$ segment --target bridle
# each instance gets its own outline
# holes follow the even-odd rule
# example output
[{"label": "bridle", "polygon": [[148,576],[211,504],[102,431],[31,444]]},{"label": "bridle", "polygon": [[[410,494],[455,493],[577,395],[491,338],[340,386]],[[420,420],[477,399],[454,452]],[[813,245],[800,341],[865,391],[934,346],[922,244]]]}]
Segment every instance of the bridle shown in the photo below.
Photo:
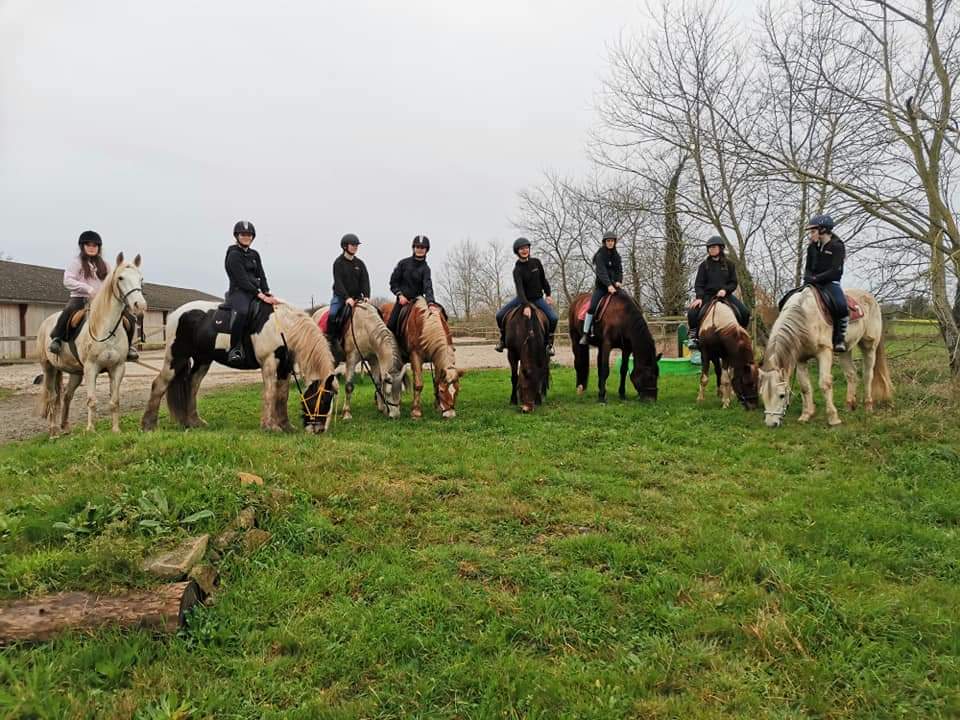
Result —
[{"label": "bridle", "polygon": [[[367,373],[370,377],[375,389],[376,393],[386,407],[401,407],[400,403],[393,403],[387,400],[386,396],[382,391],[381,384],[378,383],[365,357],[360,354],[361,366]],[[352,340],[359,353],[359,345],[356,337],[355,330],[354,313],[352,310],[350,320],[350,325]]]},{"label": "bridle", "polygon": [[771,411],[764,408],[764,413],[766,417],[774,416],[777,420],[782,422],[788,410],[791,398],[791,389],[789,381],[780,381],[786,386],[785,399],[783,406],[779,411]]},{"label": "bridle", "polygon": [[[87,326],[88,334],[94,342],[104,342],[114,337],[123,319],[124,313],[126,309],[126,301],[129,296],[135,292],[143,293],[142,276],[141,283],[133,287],[121,296],[118,292],[112,293],[114,298],[120,302],[121,306],[121,311],[115,324],[108,334],[104,337],[99,339],[94,336],[92,330],[92,326],[88,318]],[[115,289],[119,290],[120,283],[118,278]]]},{"label": "bridle", "polygon": [[[304,393],[294,363],[291,362],[290,368],[296,384],[302,410],[307,422],[312,425],[323,424],[332,414],[335,419],[335,402],[331,401],[330,406],[326,412],[321,412],[320,408],[324,394],[336,396],[338,391],[327,389],[324,382],[319,384],[319,388],[315,395],[316,401],[312,409],[310,406],[310,402]],[[281,330],[280,336],[288,358],[290,357],[290,351],[284,334]]]}]

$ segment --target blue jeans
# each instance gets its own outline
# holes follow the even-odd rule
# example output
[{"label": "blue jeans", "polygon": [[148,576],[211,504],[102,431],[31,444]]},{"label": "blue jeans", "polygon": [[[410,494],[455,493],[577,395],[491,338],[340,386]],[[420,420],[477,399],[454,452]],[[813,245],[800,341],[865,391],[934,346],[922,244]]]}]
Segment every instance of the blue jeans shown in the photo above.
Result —
[{"label": "blue jeans", "polygon": [[345,300],[338,295],[334,294],[331,299],[329,307],[329,321],[336,322],[345,304]]},{"label": "blue jeans", "polygon": [[[548,319],[548,335],[552,336],[555,331],[558,321],[558,317],[553,307],[546,300],[544,296],[530,302],[544,312]],[[504,324],[504,320],[507,314],[513,309],[523,305],[519,298],[515,297],[502,306],[496,314],[496,321],[501,333],[501,340],[503,340]]]},{"label": "blue jeans", "polygon": [[597,287],[593,291],[588,309],[588,314],[593,315],[595,314],[598,304],[604,296],[608,294],[607,288],[602,288]]}]

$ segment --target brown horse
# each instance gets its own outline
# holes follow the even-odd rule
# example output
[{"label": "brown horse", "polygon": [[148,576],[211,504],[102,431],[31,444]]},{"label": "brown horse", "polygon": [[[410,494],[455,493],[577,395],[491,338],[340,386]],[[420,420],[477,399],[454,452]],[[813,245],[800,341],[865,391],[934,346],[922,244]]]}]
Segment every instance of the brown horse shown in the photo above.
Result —
[{"label": "brown horse", "polygon": [[[445,419],[456,417],[455,404],[461,378],[466,372],[457,368],[455,362],[455,352],[449,327],[442,311],[438,306],[430,305],[420,296],[400,320],[397,340],[403,353],[409,357],[414,377],[414,387],[411,417],[422,418],[421,397],[423,386],[423,362],[430,362],[433,366],[435,406]],[[393,303],[385,303],[380,309],[383,317],[389,317],[393,307]]]},{"label": "brown horse", "polygon": [[512,389],[510,403],[515,406],[518,402],[518,392],[522,412],[529,413],[546,398],[550,378],[549,359],[546,349],[546,334],[549,324],[545,312],[530,304],[511,310],[504,319],[505,337],[511,371]]},{"label": "brown horse", "polygon": [[756,409],[758,405],[758,370],[749,333],[739,324],[733,311],[727,303],[715,298],[703,312],[700,331],[701,365],[700,387],[697,402],[703,402],[705,389],[709,381],[709,371],[712,363],[716,372],[718,391],[724,408],[730,407],[731,387],[746,410]]},{"label": "brown horse", "polygon": [[[619,398],[626,399],[625,384],[631,354],[634,359],[634,367],[630,378],[641,400],[656,400],[659,371],[658,361],[662,355],[656,352],[656,345],[640,308],[632,298],[622,291],[606,297],[599,303],[594,323],[595,339],[590,342],[598,346],[598,400],[602,403],[606,402],[605,384],[609,374],[609,356],[612,349],[619,348],[622,352],[620,375]],[[590,300],[590,293],[582,293],[571,303],[569,313],[569,332],[573,346],[578,395],[584,392],[589,377],[589,347],[579,345],[583,324],[580,312]]]}]

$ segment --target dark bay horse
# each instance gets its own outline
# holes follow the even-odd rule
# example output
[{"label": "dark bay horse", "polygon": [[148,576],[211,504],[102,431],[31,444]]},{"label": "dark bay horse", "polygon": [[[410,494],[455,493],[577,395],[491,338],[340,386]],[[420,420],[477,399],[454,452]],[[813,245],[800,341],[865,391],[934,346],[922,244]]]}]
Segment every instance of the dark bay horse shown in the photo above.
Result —
[{"label": "dark bay horse", "polygon": [[714,299],[703,312],[700,328],[701,370],[700,389],[696,400],[701,403],[704,399],[704,392],[709,380],[709,371],[712,363],[716,372],[718,391],[724,408],[729,407],[732,393],[736,394],[745,409],[750,410],[758,408],[758,369],[749,333],[739,323],[731,307],[720,299]]},{"label": "dark bay horse", "polygon": [[[445,419],[455,418],[456,397],[460,388],[460,379],[466,372],[457,368],[452,336],[442,309],[435,305],[429,305],[423,297],[418,297],[405,315],[401,315],[397,339],[401,349],[409,358],[414,378],[411,418],[422,418],[421,397],[423,386],[423,363],[428,362],[432,363],[434,380],[435,407]],[[380,307],[382,317],[389,317],[394,303],[386,303]]]},{"label": "dark bay horse", "polygon": [[[629,376],[641,400],[656,400],[659,371],[658,362],[661,356],[656,350],[655,342],[639,306],[629,295],[621,291],[602,300],[598,306],[594,324],[594,338],[590,343],[598,346],[597,364],[598,368],[598,401],[606,402],[606,381],[609,374],[609,356],[612,349],[619,348],[623,352],[620,373],[619,398],[626,399],[625,385],[631,354],[634,359],[634,367]],[[573,344],[578,394],[582,394],[587,386],[589,372],[589,347],[579,345],[583,324],[580,313],[590,301],[590,293],[582,293],[571,303],[569,311],[569,333]]]},{"label": "dark bay horse", "polygon": [[549,324],[544,312],[530,304],[511,310],[504,319],[505,337],[511,371],[512,389],[510,403],[515,406],[519,402],[523,413],[529,413],[546,398],[550,378],[549,361],[546,348],[546,334]]}]

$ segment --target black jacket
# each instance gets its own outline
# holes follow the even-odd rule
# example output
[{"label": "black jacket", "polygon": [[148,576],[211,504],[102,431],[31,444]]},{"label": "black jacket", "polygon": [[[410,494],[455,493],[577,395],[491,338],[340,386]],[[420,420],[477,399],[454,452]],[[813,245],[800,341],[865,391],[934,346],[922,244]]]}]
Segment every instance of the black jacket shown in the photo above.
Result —
[{"label": "black jacket", "polygon": [[333,263],[333,293],[344,299],[352,298],[358,300],[370,297],[370,284],[368,272],[364,262],[354,256],[353,260],[348,260],[342,253]]},{"label": "black jacket", "polygon": [[542,297],[551,295],[551,289],[540,259],[530,258],[526,261],[517,260],[513,273],[517,298],[524,303],[534,301]]},{"label": "black jacket", "polygon": [[593,262],[596,276],[596,287],[599,289],[606,289],[615,283],[622,283],[623,277],[623,271],[621,258],[616,249],[610,250],[602,246],[595,254],[593,258]]},{"label": "black jacket", "polygon": [[422,295],[430,303],[435,303],[430,269],[425,260],[418,260],[413,255],[403,259],[398,263],[390,277],[390,292],[398,296],[402,294],[411,301]]},{"label": "black jacket", "polygon": [[250,295],[255,295],[259,292],[269,293],[269,286],[262,265],[259,254],[251,248],[244,248],[238,244],[234,244],[227,248],[225,259],[225,267],[229,280],[228,295],[238,291]]},{"label": "black jacket", "polygon": [[817,285],[841,280],[842,276],[845,257],[845,247],[842,241],[836,236],[831,236],[831,240],[822,246],[818,243],[812,243],[808,245],[805,270],[805,282],[810,282]]},{"label": "black jacket", "polygon": [[738,282],[735,264],[726,259],[722,262],[708,258],[700,264],[695,281],[695,296],[700,299],[711,298],[721,289],[725,290],[727,295],[731,295],[738,287]]}]

